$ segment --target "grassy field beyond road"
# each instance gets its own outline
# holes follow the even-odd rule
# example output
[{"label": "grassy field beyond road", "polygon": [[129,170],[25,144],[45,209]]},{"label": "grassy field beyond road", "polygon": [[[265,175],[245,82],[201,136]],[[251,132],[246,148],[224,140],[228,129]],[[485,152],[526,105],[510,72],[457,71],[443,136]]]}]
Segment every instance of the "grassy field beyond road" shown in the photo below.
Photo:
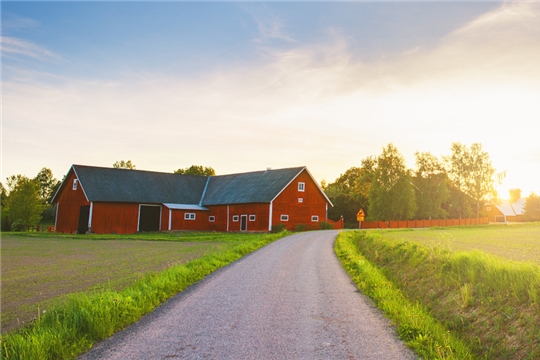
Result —
[{"label": "grassy field beyond road", "polygon": [[[385,291],[387,283],[396,288],[409,304],[418,304],[454,337],[463,341],[470,350],[470,359],[540,359],[540,267],[538,263],[540,248],[540,223],[509,226],[484,226],[448,229],[363,231],[340,233],[335,250],[340,255],[346,248],[348,256],[342,256],[342,261],[359,287],[370,296],[380,294],[380,299],[373,297],[377,303],[386,301]],[[446,349],[447,340],[440,336],[439,325],[431,327],[422,322],[411,322],[407,306],[395,305],[384,310],[397,323],[400,336],[410,344],[423,351],[434,351],[426,358],[443,359],[459,359],[451,346],[445,355],[439,355],[439,349]],[[381,279],[369,282],[365,268],[373,266],[382,274]]]},{"label": "grassy field beyond road", "polygon": [[201,235],[191,240],[189,234],[178,238],[178,233],[173,236],[167,234],[165,239],[183,241],[159,241],[127,240],[122,237],[118,240],[97,240],[51,236],[34,237],[15,235],[3,235],[1,245],[2,259],[1,263],[2,285],[1,299],[2,311],[2,332],[9,331],[37,317],[38,305],[43,312],[51,301],[65,294],[78,291],[85,291],[96,287],[105,286],[117,289],[127,285],[145,273],[162,270],[173,265],[181,264],[228,246],[232,246],[237,242],[212,242],[212,237],[202,237],[207,241],[201,242]]}]

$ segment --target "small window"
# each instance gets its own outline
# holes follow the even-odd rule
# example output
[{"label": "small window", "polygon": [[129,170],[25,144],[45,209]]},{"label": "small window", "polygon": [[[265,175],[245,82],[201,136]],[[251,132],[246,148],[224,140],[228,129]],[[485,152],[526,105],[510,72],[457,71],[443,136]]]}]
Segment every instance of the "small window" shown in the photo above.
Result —
[{"label": "small window", "polygon": [[233,223],[234,222],[238,222],[239,220],[239,216],[238,215],[234,215],[232,218]]},{"label": "small window", "polygon": [[303,203],[303,198],[298,198],[298,202],[301,203]]},{"label": "small window", "polygon": [[486,211],[491,211],[491,207],[486,207]]},{"label": "small window", "polygon": [[305,183],[303,182],[298,182],[298,191],[303,192],[305,191]]},{"label": "small window", "polygon": [[314,215],[311,217],[311,221],[314,222],[318,222],[319,220],[319,216]]},{"label": "small window", "polygon": [[215,216],[209,216],[209,222],[215,222]]},{"label": "small window", "polygon": [[280,218],[281,221],[287,221],[289,220],[289,216],[287,215],[281,215]]},{"label": "small window", "polygon": [[77,190],[78,186],[78,179],[74,179],[73,181],[73,185],[72,190]]},{"label": "small window", "polygon": [[256,215],[250,215],[249,217],[249,221],[255,221],[256,219]]},{"label": "small window", "polygon": [[187,220],[195,220],[196,218],[196,214],[194,213],[185,213],[184,215],[184,219]]}]

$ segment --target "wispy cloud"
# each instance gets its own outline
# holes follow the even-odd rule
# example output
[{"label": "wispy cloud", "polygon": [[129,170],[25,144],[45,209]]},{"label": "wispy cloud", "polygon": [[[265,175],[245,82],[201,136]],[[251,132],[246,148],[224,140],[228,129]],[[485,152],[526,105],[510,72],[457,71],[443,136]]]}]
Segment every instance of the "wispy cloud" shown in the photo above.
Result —
[{"label": "wispy cloud", "polygon": [[256,22],[259,33],[259,37],[254,39],[255,42],[262,42],[268,39],[277,39],[292,43],[297,42],[284,32],[284,24],[282,20],[279,16],[272,14],[266,14],[264,15],[256,15],[254,18]]},{"label": "wispy cloud", "polygon": [[20,39],[12,37],[2,36],[1,39],[2,52],[2,56],[12,57],[23,56],[29,57],[42,60],[49,59],[61,59],[61,56],[51,51],[36,44]]}]

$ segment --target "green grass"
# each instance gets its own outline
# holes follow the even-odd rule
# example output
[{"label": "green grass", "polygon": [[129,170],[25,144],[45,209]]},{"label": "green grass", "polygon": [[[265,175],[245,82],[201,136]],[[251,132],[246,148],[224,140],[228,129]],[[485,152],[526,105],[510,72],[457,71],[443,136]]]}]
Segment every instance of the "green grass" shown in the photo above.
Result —
[{"label": "green grass", "polygon": [[[512,241],[526,246],[530,242],[522,234],[537,234],[539,224],[526,226],[458,228],[450,230],[376,231],[353,232],[347,235],[360,257],[377,268],[394,287],[398,289],[409,302],[419,304],[451,334],[463,341],[470,350],[473,358],[492,359],[540,359],[540,267],[531,261],[521,262],[493,255],[496,249]],[[474,244],[473,237],[477,237],[477,247],[489,246],[491,254],[477,250],[461,251],[456,250]],[[443,231],[448,235],[444,244],[439,243]],[[507,252],[508,257],[514,258],[518,252]]]},{"label": "green grass", "polygon": [[[203,278],[214,271],[267,244],[286,234],[199,234],[153,234],[147,234],[134,237],[150,240],[156,238],[171,241],[176,237],[177,241],[193,243],[196,238],[200,243],[212,246],[217,243],[222,243],[210,253],[184,264],[172,266],[158,272],[154,271],[139,274],[131,284],[120,289],[109,286],[101,286],[90,291],[69,294],[57,301],[44,312],[40,309],[36,320],[30,325],[3,335],[0,352],[2,358],[11,359],[69,359],[88,349],[97,341],[105,338],[137,320],[167,299]],[[99,241],[102,237],[85,236],[78,238],[49,236],[49,240],[64,241],[68,244],[83,242],[87,239],[95,239],[96,245],[109,248],[118,241],[131,245],[135,242],[126,236],[115,236],[116,240],[110,237],[106,244]],[[169,243],[150,241],[137,241],[163,247]],[[37,241],[47,240],[36,236]]]}]

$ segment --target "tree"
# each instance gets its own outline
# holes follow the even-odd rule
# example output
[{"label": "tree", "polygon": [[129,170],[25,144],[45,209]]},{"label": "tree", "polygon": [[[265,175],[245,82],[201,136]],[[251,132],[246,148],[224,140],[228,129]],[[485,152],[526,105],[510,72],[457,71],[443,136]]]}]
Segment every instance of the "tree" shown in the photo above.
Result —
[{"label": "tree", "polygon": [[52,171],[49,169],[44,167],[37,175],[34,179],[38,181],[40,188],[39,193],[41,198],[45,203],[49,203],[59,186],[60,186],[61,182],[54,177]]},{"label": "tree", "polygon": [[0,227],[1,231],[9,231],[11,228],[7,214],[5,211],[5,206],[7,203],[7,191],[2,183],[0,181]]},{"label": "tree", "polygon": [[[475,201],[476,209],[476,216],[478,217],[484,202],[497,196],[494,185],[496,180],[494,178],[496,170],[493,167],[488,153],[482,150],[482,145],[478,143],[473,143],[470,148],[463,144],[456,142],[451,145],[452,154],[445,158],[448,176],[456,188]],[[459,204],[460,207],[464,207],[466,200],[462,195]],[[505,173],[497,174],[498,183],[504,178]]]},{"label": "tree", "polygon": [[193,165],[187,168],[183,169],[181,169],[181,168],[174,171],[175,174],[193,175],[210,176],[214,176],[216,175],[215,170],[211,167],[205,167],[197,165]]},{"label": "tree", "polygon": [[117,161],[113,164],[113,168],[126,169],[135,170],[136,168],[136,167],[132,162],[131,160],[126,161],[122,160],[121,161]]},{"label": "tree", "polygon": [[411,180],[411,171],[406,168],[404,158],[392,143],[383,148],[383,152],[377,159],[377,165],[373,174],[373,181],[371,186],[369,195],[370,203],[368,217],[374,220],[398,220],[413,219],[416,210],[415,197]]},{"label": "tree", "polygon": [[435,156],[428,152],[415,152],[416,162],[416,170],[413,179],[413,183],[415,186],[417,211],[416,212],[416,219],[441,219],[446,218],[446,211],[442,208],[449,196],[448,183],[448,179],[444,168],[440,161]]},{"label": "tree", "polygon": [[536,193],[531,193],[531,194],[526,200],[526,202],[524,208],[524,218],[528,221],[540,221],[540,196],[535,194]]},{"label": "tree", "polygon": [[[25,176],[21,175],[15,177],[7,178],[11,188],[6,204],[5,210],[13,230],[21,230],[28,227],[37,225],[41,219],[41,215],[45,207],[44,203],[40,196],[40,185],[38,180],[34,179],[29,179]],[[13,182],[13,179],[17,179],[16,183]]]}]

